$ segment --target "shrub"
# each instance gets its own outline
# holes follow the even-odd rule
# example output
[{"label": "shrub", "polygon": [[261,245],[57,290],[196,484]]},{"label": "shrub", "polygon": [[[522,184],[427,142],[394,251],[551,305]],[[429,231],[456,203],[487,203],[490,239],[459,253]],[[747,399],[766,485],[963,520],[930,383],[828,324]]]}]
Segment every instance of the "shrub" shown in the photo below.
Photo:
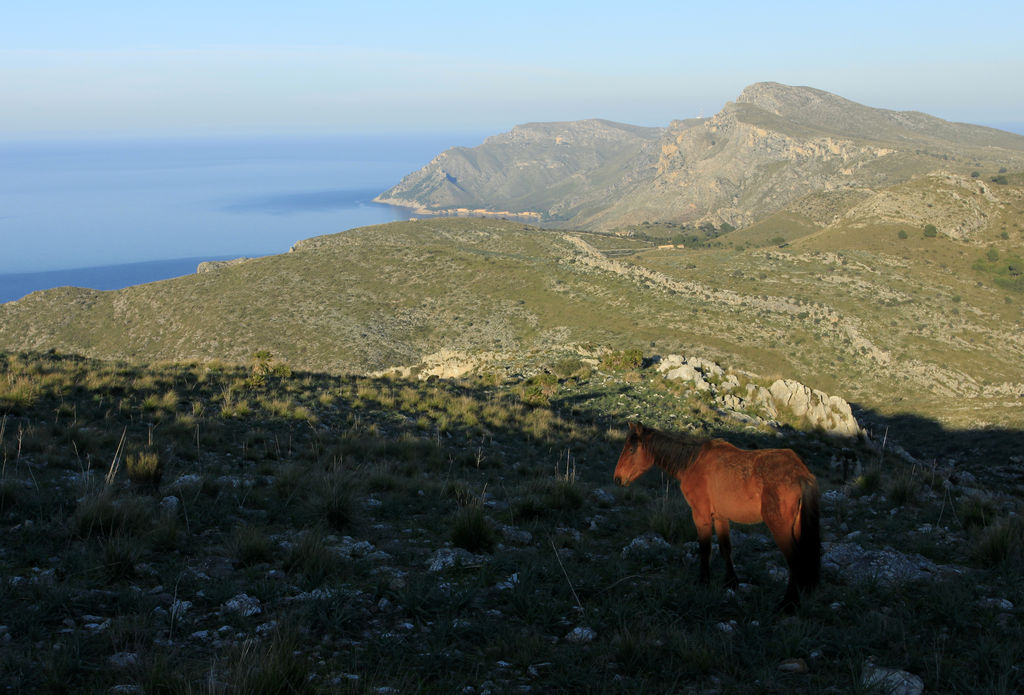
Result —
[{"label": "shrub", "polygon": [[935,238],[937,235],[937,227],[933,224],[927,224],[924,228],[924,236],[927,238]]},{"label": "shrub", "polygon": [[451,537],[453,544],[475,554],[482,551],[492,552],[496,543],[496,535],[479,504],[470,504],[457,512],[453,523]]},{"label": "shrub", "polygon": [[339,557],[332,549],[328,547],[323,532],[317,528],[305,533],[299,542],[289,548],[283,563],[283,568],[290,574],[295,574],[303,576],[309,586],[320,586],[339,567]]},{"label": "shrub", "polygon": [[551,510],[570,511],[580,509],[584,502],[584,494],[573,480],[563,479],[558,479],[547,484],[542,499],[543,506]]},{"label": "shrub", "polygon": [[1018,517],[1008,519],[1004,519],[980,531],[972,549],[972,559],[979,564],[990,567],[1012,564],[1017,565],[1022,559],[1022,547],[1024,547],[1024,520]]},{"label": "shrub", "polygon": [[855,492],[860,495],[865,495],[872,494],[881,489],[881,472],[876,468],[872,468],[856,478],[853,483]]},{"label": "shrub", "polygon": [[899,239],[903,240],[908,238],[908,233],[904,230],[900,229],[902,230],[899,230],[897,235]]},{"label": "shrub", "polygon": [[272,545],[270,540],[263,529],[247,525],[242,525],[235,528],[229,546],[236,561],[243,566],[250,566],[270,561],[272,555]]},{"label": "shrub", "polygon": [[602,368],[612,371],[624,371],[641,368],[643,361],[643,354],[641,350],[636,348],[632,348],[621,351],[607,353],[602,359],[601,364]]},{"label": "shrub", "polygon": [[103,541],[103,565],[105,578],[112,583],[133,578],[136,574],[136,566],[141,556],[141,551],[137,542],[129,536],[117,534]]},{"label": "shrub", "polygon": [[891,481],[886,490],[889,500],[897,507],[905,505],[914,502],[917,498],[919,488],[919,484],[908,471],[898,475]]},{"label": "shrub", "polygon": [[248,639],[241,644],[231,656],[226,676],[232,686],[228,689],[232,692],[259,694],[284,693],[313,693],[318,690],[309,678],[310,665],[300,654],[298,632],[289,628],[278,629],[272,633],[269,640]]},{"label": "shrub", "polygon": [[958,517],[964,529],[983,528],[987,526],[994,520],[996,513],[995,505],[990,501],[973,495],[962,500],[959,505],[958,512]]},{"label": "shrub", "polygon": [[80,500],[71,519],[73,529],[79,537],[100,536],[111,536],[122,532],[129,533],[143,529],[149,525],[150,513],[137,498],[115,501],[107,489],[100,492],[89,494]]},{"label": "shrub", "polygon": [[350,527],[356,518],[356,504],[351,480],[346,476],[340,473],[325,474],[317,487],[316,502],[318,509],[318,515],[331,529],[342,531]]},{"label": "shrub", "polygon": [[569,357],[553,363],[550,370],[560,378],[567,378],[586,373],[586,367],[578,357]]},{"label": "shrub", "polygon": [[556,394],[558,390],[558,379],[554,374],[544,373],[532,377],[526,380],[521,387],[521,398],[523,402],[529,405],[545,407],[550,405],[550,397]]},{"label": "shrub", "polygon": [[158,486],[162,477],[163,471],[159,456],[156,452],[148,451],[129,453],[125,461],[126,470],[130,481],[135,485],[154,488]]}]

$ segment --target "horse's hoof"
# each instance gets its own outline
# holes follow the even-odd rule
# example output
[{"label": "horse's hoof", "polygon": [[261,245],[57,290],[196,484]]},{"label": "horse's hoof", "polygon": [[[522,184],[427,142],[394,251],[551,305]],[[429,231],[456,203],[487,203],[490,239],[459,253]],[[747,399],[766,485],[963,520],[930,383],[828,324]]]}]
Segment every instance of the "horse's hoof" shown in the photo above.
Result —
[{"label": "horse's hoof", "polygon": [[788,615],[794,615],[797,611],[799,607],[799,601],[789,598],[785,598],[780,601],[777,607],[778,611]]}]

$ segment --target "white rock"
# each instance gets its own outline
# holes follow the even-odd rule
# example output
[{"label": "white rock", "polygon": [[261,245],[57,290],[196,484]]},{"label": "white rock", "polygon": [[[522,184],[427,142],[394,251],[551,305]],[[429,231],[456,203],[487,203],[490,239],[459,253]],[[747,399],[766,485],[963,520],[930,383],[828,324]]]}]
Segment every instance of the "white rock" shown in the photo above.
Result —
[{"label": "white rock", "polygon": [[636,558],[640,558],[669,551],[672,546],[658,533],[651,531],[633,539],[627,546],[623,548],[621,555],[624,559],[632,557]]},{"label": "white rock", "polygon": [[222,612],[238,613],[245,617],[256,615],[262,613],[261,603],[257,598],[251,597],[244,593],[242,593],[233,597],[224,603],[222,607]]},{"label": "white rock", "polygon": [[870,660],[864,663],[862,682],[865,687],[872,688],[878,688],[889,695],[921,695],[924,690],[924,683],[920,677],[905,671],[878,666]]},{"label": "white rock", "polygon": [[433,573],[440,572],[458,565],[467,565],[478,564],[481,560],[481,558],[461,548],[440,548],[428,561],[428,571]]},{"label": "white rock", "polygon": [[579,644],[592,642],[596,637],[596,633],[592,628],[580,626],[582,627],[576,627],[565,636],[566,641],[573,643]]},{"label": "white rock", "polygon": [[139,657],[137,653],[129,652],[119,652],[109,657],[108,662],[112,667],[121,669],[130,667],[138,663]]}]

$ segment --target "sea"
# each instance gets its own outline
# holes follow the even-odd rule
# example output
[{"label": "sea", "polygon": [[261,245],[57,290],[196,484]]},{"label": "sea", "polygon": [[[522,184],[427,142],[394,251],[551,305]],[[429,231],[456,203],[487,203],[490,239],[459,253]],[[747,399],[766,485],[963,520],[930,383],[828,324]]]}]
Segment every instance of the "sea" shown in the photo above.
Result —
[{"label": "sea", "polygon": [[282,254],[300,239],[409,218],[406,210],[374,203],[373,198],[450,146],[478,146],[487,134],[451,133],[422,135],[226,137],[150,139],[31,141],[0,142],[0,303],[14,301],[34,291],[63,286],[110,290],[193,273],[201,261]]}]

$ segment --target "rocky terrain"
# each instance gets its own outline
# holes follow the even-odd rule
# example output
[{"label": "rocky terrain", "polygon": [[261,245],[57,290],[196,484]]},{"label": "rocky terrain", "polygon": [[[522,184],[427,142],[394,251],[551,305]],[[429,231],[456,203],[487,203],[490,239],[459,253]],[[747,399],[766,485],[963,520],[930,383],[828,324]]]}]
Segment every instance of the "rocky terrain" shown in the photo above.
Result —
[{"label": "rocky terrain", "polygon": [[843,215],[858,198],[942,169],[964,176],[975,170],[1024,170],[1024,137],[984,127],[948,122],[925,114],[871,108],[813,88],[759,82],[747,88],[712,118],[674,121],[665,129],[640,129],[597,121],[526,125],[490,139],[477,148],[448,150],[377,198],[382,202],[413,207],[424,213],[456,214],[455,208],[529,213],[540,224],[605,230],[620,229],[643,222],[710,223],[744,227],[797,203],[813,208],[809,217]]},{"label": "rocky terrain", "polygon": [[462,215],[490,213],[507,216],[518,216],[535,223],[558,219],[568,220],[584,210],[600,209],[610,199],[618,198],[646,176],[656,160],[655,144],[664,131],[598,120],[560,123],[536,123],[517,126],[507,133],[490,137],[481,146],[474,148],[456,147],[441,153],[424,168],[407,176],[397,185],[376,197],[377,202],[412,208],[419,214]]},{"label": "rocky terrain", "polygon": [[[898,684],[909,692],[1017,692],[1023,687],[1020,503],[1024,488],[1020,460],[957,450],[955,437],[910,456],[882,430],[848,439],[796,414],[802,405],[826,408],[847,426],[864,429],[842,401],[783,380],[750,390],[751,377],[694,355],[638,360],[633,352],[564,356],[527,377],[427,381],[293,372],[271,354],[260,353],[246,369],[210,364],[147,367],[50,355],[0,355],[5,379],[0,385],[0,527],[0,686],[8,692],[193,693],[514,693],[671,691],[684,693],[881,692]],[[697,586],[696,535],[679,491],[653,471],[627,489],[610,483],[628,418],[668,429],[700,431],[748,446],[790,446],[805,459],[822,486],[823,583],[793,618],[774,611],[786,579],[781,555],[761,526],[737,527],[732,540],[741,585],[735,591],[720,588],[722,565],[713,557],[713,586]]]}]

